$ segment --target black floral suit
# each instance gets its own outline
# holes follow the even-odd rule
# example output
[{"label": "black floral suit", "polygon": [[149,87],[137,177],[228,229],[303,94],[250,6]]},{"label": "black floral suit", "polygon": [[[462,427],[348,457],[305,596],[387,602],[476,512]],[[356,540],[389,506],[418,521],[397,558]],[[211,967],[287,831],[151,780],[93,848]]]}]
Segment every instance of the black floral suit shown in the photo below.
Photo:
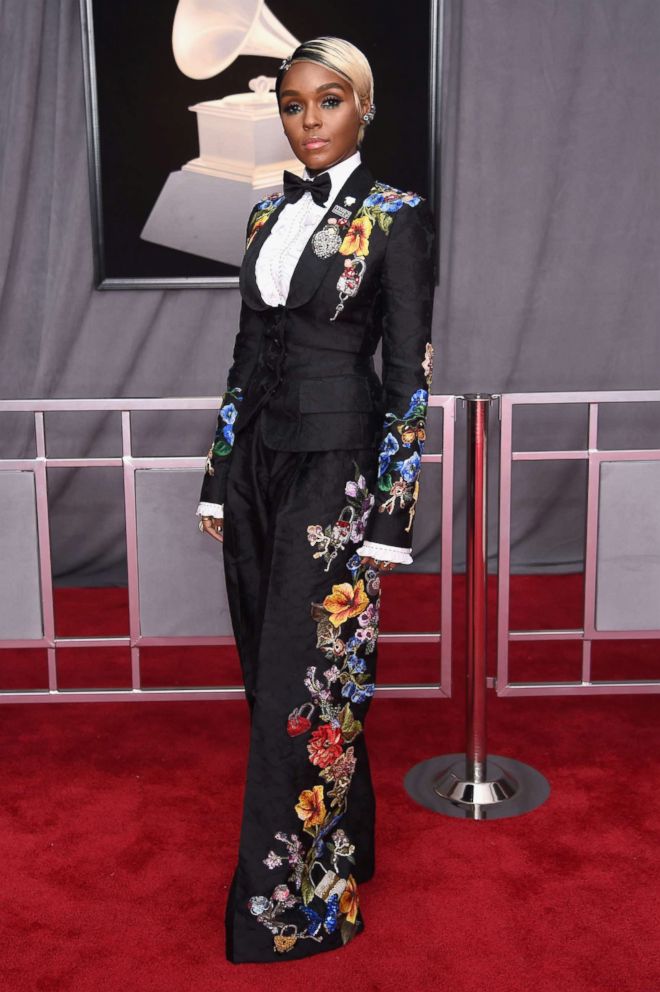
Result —
[{"label": "black floral suit", "polygon": [[[357,889],[374,871],[374,798],[362,728],[374,691],[380,576],[355,552],[364,541],[405,549],[410,548],[432,364],[433,220],[425,199],[375,181],[363,162],[350,175],[305,248],[293,274],[285,306],[269,307],[260,295],[255,274],[255,260],[284,203],[280,193],[264,198],[252,211],[240,277],[242,303],[239,332],[201,492],[203,502],[225,503],[224,561],[229,601],[251,716],[251,738],[239,855],[226,910],[227,955],[233,962],[287,960],[346,944],[364,926]],[[372,355],[382,339],[383,377],[376,374]]]}]

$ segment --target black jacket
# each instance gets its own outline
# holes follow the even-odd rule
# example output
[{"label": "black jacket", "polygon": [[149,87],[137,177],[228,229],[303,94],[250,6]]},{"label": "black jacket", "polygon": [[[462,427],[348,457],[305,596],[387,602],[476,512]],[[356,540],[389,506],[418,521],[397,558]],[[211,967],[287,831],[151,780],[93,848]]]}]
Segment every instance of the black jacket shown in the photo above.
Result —
[{"label": "black jacket", "polygon": [[[202,488],[201,500],[223,504],[233,439],[263,407],[262,436],[266,445],[277,450],[302,451],[373,447],[379,450],[379,489],[367,529],[366,540],[410,548],[431,371],[431,332],[433,289],[433,218],[425,199],[375,181],[363,162],[350,175],[304,249],[292,277],[286,305],[269,307],[259,293],[254,266],[260,249],[285,202],[280,194],[273,194],[254,206],[248,225],[248,243],[240,271],[241,310],[239,330]],[[374,370],[373,355],[382,338],[383,384]],[[319,254],[317,231],[331,235]]]}]

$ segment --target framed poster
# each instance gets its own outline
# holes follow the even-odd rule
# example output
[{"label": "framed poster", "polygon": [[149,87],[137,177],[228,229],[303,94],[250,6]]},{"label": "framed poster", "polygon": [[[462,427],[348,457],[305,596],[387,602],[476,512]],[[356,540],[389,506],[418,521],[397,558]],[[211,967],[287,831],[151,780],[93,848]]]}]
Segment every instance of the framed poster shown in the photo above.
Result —
[{"label": "framed poster", "polygon": [[441,30],[442,0],[423,0],[405,7],[381,0],[314,0],[155,0],[138,4],[131,0],[80,0],[82,29],[95,262],[95,286],[104,289],[236,286],[249,210],[261,196],[281,187],[282,168],[303,172],[284,137],[272,87],[281,60],[302,41],[323,34],[345,37],[365,52],[374,73],[377,117],[366,133],[360,153],[375,176],[400,188],[422,192],[438,210],[437,165],[440,129]]}]

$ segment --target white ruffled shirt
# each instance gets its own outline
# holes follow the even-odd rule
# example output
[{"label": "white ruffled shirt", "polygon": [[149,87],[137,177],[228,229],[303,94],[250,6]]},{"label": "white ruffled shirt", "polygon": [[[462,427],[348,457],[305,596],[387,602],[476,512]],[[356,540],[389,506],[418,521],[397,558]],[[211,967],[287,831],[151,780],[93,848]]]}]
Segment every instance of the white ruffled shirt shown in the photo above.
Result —
[{"label": "white ruffled shirt", "polygon": [[[312,234],[336,198],[340,189],[361,161],[360,151],[356,151],[353,155],[326,170],[331,180],[331,192],[324,206],[316,204],[308,191],[296,202],[285,204],[261,248],[255,264],[255,275],[260,294],[269,306],[285,305],[288,295],[291,278],[302,253]],[[405,564],[412,563],[411,548],[402,548],[366,541],[356,550],[358,555]],[[223,505],[203,502],[198,505],[197,514],[221,518],[223,514]],[[311,178],[305,168],[304,178]]]}]

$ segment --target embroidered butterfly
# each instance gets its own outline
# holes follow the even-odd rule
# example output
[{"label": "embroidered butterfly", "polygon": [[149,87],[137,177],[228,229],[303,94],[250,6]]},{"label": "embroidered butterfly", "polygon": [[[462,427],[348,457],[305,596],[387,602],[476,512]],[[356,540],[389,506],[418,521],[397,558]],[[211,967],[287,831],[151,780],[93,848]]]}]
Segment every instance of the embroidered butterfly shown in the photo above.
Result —
[{"label": "embroidered butterfly", "polygon": [[302,905],[300,908],[307,918],[309,922],[306,930],[306,934],[312,937],[316,937],[323,926],[328,934],[332,934],[337,929],[338,923],[338,916],[339,896],[336,893],[329,898],[326,911],[323,917],[314,910],[307,906]]},{"label": "embroidered butterfly", "polygon": [[423,444],[426,440],[425,423],[425,418],[419,418],[415,424],[405,423],[401,423],[397,424],[397,430],[401,436],[402,442],[408,448],[413,442],[417,441]]}]

